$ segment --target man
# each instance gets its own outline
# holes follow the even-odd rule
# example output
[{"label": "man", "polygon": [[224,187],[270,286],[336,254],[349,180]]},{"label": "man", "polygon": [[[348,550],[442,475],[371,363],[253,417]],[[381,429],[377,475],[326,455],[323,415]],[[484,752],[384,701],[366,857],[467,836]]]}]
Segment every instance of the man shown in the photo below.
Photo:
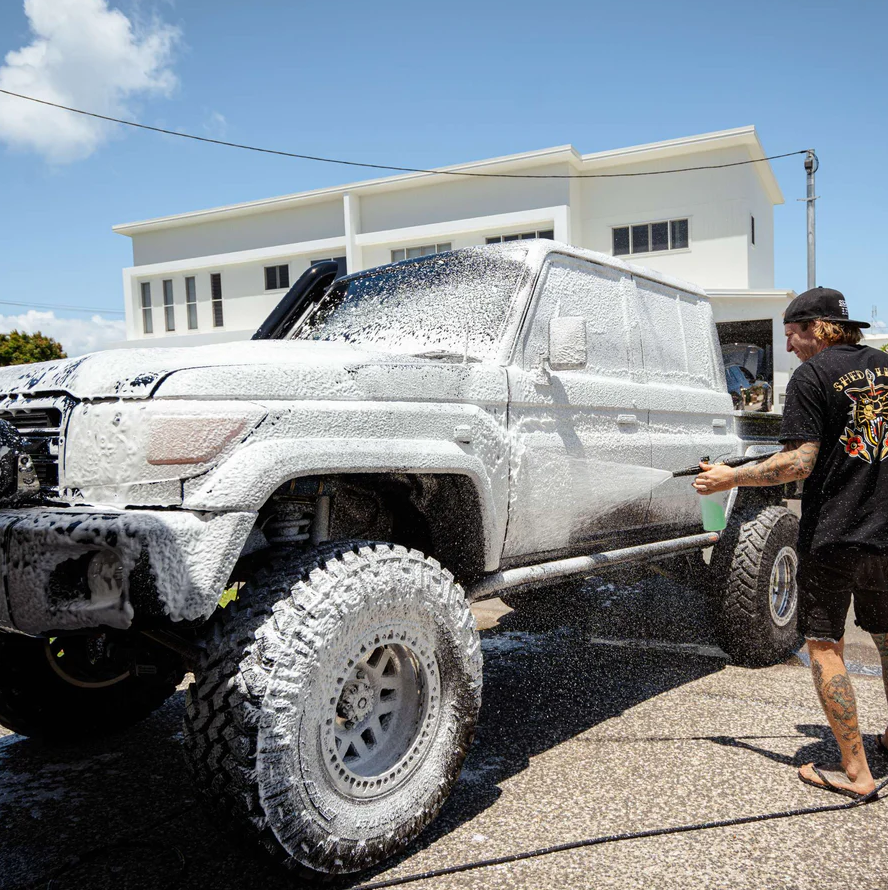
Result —
[{"label": "man", "polygon": [[[863,322],[850,320],[845,300],[839,291],[817,287],[793,299],[784,315],[787,351],[795,353],[803,364],[793,373],[787,388],[780,438],[784,450],[759,463],[734,469],[703,463],[693,485],[701,495],[743,486],[768,486],[805,478],[798,546],[799,626],[806,639],[815,687],[841,752],[841,764],[824,765],[806,764],[798,771],[802,782],[858,799],[876,788],[863,747],[854,693],[843,660],[844,627],[852,595],[858,625],[872,634],[879,651],[888,695],[888,365],[888,354],[860,344]],[[888,730],[877,740],[883,754],[888,750]]]}]

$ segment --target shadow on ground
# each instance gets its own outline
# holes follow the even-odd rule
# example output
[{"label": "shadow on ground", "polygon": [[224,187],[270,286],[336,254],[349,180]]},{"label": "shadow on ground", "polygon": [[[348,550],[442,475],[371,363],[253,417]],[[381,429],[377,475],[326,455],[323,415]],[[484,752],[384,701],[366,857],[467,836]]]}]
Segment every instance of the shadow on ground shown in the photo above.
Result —
[{"label": "shadow on ground", "polygon": [[[125,734],[83,747],[49,748],[13,735],[0,742],[0,816],[3,822],[0,886],[139,890],[181,886],[196,888],[291,888],[300,884],[248,848],[233,842],[195,801],[182,759],[180,730],[184,693],[179,693],[156,714]],[[694,646],[711,647],[700,596],[685,585],[634,580],[624,575],[619,582],[603,578],[548,594],[530,600],[482,636],[485,659],[483,707],[477,737],[458,784],[437,821],[397,861],[403,861],[497,802],[501,782],[525,770],[532,758],[652,697],[722,669],[724,660],[694,651]],[[607,643],[627,639],[661,641],[683,647],[679,658],[672,649]],[[828,746],[822,727],[804,727],[818,750]],[[756,742],[712,737],[715,743],[753,748]],[[807,744],[798,757],[812,759]],[[758,749],[765,756],[786,757],[770,753],[766,746]]]}]

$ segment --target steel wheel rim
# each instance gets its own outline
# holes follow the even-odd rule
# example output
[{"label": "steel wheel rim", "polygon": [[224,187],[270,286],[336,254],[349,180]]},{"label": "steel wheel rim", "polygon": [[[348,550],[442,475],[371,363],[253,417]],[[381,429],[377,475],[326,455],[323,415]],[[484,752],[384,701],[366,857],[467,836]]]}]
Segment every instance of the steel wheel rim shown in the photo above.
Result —
[{"label": "steel wheel rim", "polygon": [[408,778],[423,760],[433,739],[440,712],[440,675],[434,648],[417,633],[390,628],[366,639],[336,678],[335,689],[329,700],[329,713],[321,729],[321,741],[326,766],[336,789],[350,798],[374,798],[390,792]]},{"label": "steel wheel rim", "polygon": [[[77,687],[94,689],[110,687],[124,681],[131,675],[131,671],[113,663],[108,659],[100,656],[90,664],[86,651],[88,644],[87,638],[69,638],[63,641],[59,638],[53,637],[45,641],[44,646],[45,654],[52,671],[69,684]],[[65,648],[72,651],[65,653]]]},{"label": "steel wheel rim", "polygon": [[798,593],[796,575],[798,560],[795,550],[788,546],[782,548],[778,553],[772,568],[769,587],[769,604],[771,617],[776,626],[781,627],[787,625],[794,615],[797,607]]}]

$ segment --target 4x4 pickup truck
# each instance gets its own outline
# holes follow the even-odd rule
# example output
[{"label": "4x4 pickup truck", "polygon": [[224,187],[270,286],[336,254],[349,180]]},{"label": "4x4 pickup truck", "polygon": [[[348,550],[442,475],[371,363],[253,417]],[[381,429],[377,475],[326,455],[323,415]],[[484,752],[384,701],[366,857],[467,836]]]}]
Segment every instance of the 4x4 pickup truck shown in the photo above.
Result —
[{"label": "4x4 pickup truck", "polygon": [[725,495],[730,520],[724,533],[702,531],[699,501],[689,482],[669,472],[710,459],[774,451],[772,417],[743,418],[732,411],[709,302],[695,287],[609,257],[542,240],[457,251],[393,264],[335,280],[335,264],[317,264],[301,277],[251,342],[194,348],[118,350],[72,360],[0,369],[0,722],[18,732],[54,740],[111,731],[148,715],[193,670],[186,706],[185,751],[195,781],[235,824],[292,867],[325,873],[357,872],[400,850],[435,817],[455,782],[472,738],[482,692],[481,650],[469,602],[633,562],[681,562],[709,548],[710,598],[721,645],[739,662],[762,665],[783,656],[795,643],[795,519],[778,487]]}]

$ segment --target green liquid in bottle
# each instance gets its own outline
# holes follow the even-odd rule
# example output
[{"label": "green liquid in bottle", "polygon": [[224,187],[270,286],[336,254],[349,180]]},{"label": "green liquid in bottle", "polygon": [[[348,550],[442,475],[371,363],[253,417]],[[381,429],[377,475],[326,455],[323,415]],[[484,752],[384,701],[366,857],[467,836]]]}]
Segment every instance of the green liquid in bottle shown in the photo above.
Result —
[{"label": "green liquid in bottle", "polygon": [[703,527],[704,531],[720,531],[725,529],[726,525],[726,518],[723,506],[720,502],[721,497],[715,496],[702,495],[700,497]]}]

